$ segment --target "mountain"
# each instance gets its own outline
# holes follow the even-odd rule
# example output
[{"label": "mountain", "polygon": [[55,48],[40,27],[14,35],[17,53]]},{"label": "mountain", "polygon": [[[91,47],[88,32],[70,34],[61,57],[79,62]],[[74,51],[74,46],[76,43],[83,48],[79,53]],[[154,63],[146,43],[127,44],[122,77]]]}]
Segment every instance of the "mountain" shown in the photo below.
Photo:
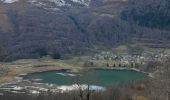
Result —
[{"label": "mountain", "polygon": [[82,54],[91,52],[101,48],[113,48],[118,45],[123,44],[132,44],[154,48],[170,48],[169,14],[169,5],[168,0],[153,0],[149,1],[145,0],[128,0],[130,1],[122,0],[1,0],[0,5],[0,47],[12,60],[22,58],[35,58],[43,56],[45,54],[61,54],[61,56],[69,54]]},{"label": "mountain", "polygon": [[26,58],[34,58],[39,57],[39,50],[43,49],[48,53],[57,52],[62,55],[67,54],[81,54],[85,52],[89,52],[93,48],[104,46],[112,47],[127,39],[127,34],[128,28],[122,21],[117,19],[117,17],[126,4],[126,1],[118,0],[5,0],[1,0],[0,9],[0,42],[1,47],[3,47],[3,50],[6,50],[11,59]]}]

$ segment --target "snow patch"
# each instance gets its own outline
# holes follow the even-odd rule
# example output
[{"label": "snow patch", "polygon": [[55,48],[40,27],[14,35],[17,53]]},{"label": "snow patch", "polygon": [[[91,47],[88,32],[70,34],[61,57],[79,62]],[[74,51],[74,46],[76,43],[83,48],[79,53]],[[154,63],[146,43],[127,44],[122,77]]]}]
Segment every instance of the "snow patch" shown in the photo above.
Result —
[{"label": "snow patch", "polygon": [[59,6],[66,6],[66,2],[63,0],[50,0],[48,1],[53,2]]},{"label": "snow patch", "polygon": [[23,87],[17,86],[11,86],[2,88],[0,89],[4,90],[12,90],[19,91],[25,89]]},{"label": "snow patch", "polygon": [[30,93],[35,94],[40,94],[40,92],[35,90],[30,90]]},{"label": "snow patch", "polygon": [[18,91],[20,90],[23,90],[23,87],[16,86],[12,89]]},{"label": "snow patch", "polygon": [[70,0],[73,2],[77,3],[87,6],[91,5],[90,4],[91,0]]},{"label": "snow patch", "polygon": [[[71,86],[67,85],[59,86],[56,88],[62,92],[72,91],[75,90],[80,90],[78,89],[84,90],[88,89],[88,85],[84,84],[82,85],[72,84],[74,85],[69,85]],[[105,88],[100,86],[92,85],[90,85],[89,88],[89,90],[100,91],[101,91],[105,90]]]},{"label": "snow patch", "polygon": [[13,3],[19,1],[17,0],[3,0],[5,1],[1,0],[2,1],[5,3]]},{"label": "snow patch", "polygon": [[[49,8],[53,7],[52,8],[56,8],[57,5],[59,7],[61,7],[65,6],[70,7],[72,6],[72,3],[76,3],[81,5],[88,6],[90,5],[91,0],[29,0],[29,2],[37,6],[42,6],[40,7],[44,6],[42,7],[48,7],[45,9]],[[56,5],[55,7],[54,7],[53,3],[54,4]]]}]

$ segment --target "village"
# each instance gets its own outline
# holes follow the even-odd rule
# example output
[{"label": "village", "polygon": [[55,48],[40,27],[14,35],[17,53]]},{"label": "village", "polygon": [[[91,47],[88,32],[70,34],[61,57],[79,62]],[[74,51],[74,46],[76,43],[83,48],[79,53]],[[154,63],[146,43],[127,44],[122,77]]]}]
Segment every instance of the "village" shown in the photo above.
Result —
[{"label": "village", "polygon": [[142,64],[140,65],[147,63],[145,62],[157,61],[161,61],[163,59],[168,57],[169,55],[162,52],[154,52],[150,53],[146,52],[148,53],[145,52],[141,54],[131,54],[119,55],[112,52],[107,51],[103,51],[100,53],[98,53],[91,57],[91,60],[103,61],[101,60],[112,62],[112,61],[116,63],[112,66],[116,67],[116,65],[115,65],[118,61],[119,65],[118,63],[119,68],[121,66],[125,66],[130,65],[132,67],[136,65],[134,64]]}]

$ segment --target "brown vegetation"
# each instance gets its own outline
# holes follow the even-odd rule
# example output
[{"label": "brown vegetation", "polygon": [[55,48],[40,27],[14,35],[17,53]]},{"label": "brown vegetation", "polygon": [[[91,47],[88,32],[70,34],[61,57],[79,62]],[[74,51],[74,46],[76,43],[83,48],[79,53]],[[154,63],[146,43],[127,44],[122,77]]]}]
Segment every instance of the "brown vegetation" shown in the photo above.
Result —
[{"label": "brown vegetation", "polygon": [[4,4],[0,4],[0,31],[6,33],[7,32],[11,32],[12,30],[12,28],[10,20],[7,14],[7,11],[5,6],[2,5]]}]

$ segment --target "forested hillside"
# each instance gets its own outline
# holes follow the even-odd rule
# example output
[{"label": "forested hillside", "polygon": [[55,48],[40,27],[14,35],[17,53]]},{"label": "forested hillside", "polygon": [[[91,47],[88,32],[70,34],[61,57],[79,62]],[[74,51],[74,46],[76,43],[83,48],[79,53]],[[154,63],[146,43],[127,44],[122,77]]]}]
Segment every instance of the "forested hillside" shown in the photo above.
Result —
[{"label": "forested hillside", "polygon": [[163,29],[168,29],[166,30],[170,29],[170,1],[168,0],[129,0],[129,3],[127,9],[123,11],[123,15],[122,18],[127,20],[128,21],[132,22],[130,23],[135,23],[140,25],[142,26],[154,28]]},{"label": "forested hillside", "polygon": [[104,47],[107,48],[112,48],[117,46],[121,44],[137,44],[154,48],[166,48],[170,47],[169,43],[170,41],[170,36],[169,32],[170,26],[170,9],[168,0],[130,0],[126,1],[122,0],[91,0],[84,2],[75,2],[67,0],[63,2],[43,0],[35,0],[35,2],[31,1],[20,0],[12,3],[0,3],[0,45],[7,53],[10,59],[12,60],[20,58],[35,58],[47,55],[58,53],[62,55],[69,54],[81,54],[93,51],[96,49]]},{"label": "forested hillside", "polygon": [[132,30],[133,37],[132,41],[137,42],[143,45],[156,48],[169,48],[170,35],[169,32],[170,34],[169,28],[170,30],[170,10],[169,5],[170,7],[169,0],[129,0],[129,1],[126,7],[122,12],[121,15],[121,19],[128,21],[131,26],[133,31]]},{"label": "forested hillside", "polygon": [[52,5],[48,1],[45,6],[37,5],[36,3],[32,4],[23,0],[20,1],[8,4],[4,3],[0,4],[2,12],[0,15],[2,18],[0,23],[5,23],[8,25],[0,24],[0,35],[1,45],[8,53],[12,57],[9,57],[13,59],[20,58],[36,58],[42,56],[40,51],[46,52],[46,54],[51,54],[54,52],[60,53],[61,55],[66,54],[80,54],[84,52],[89,52],[91,48],[104,46],[113,47],[127,39],[127,33],[129,28],[123,24],[121,20],[117,20],[116,18],[127,2],[121,1],[111,0],[100,2],[102,1],[92,1],[88,7],[81,5],[82,6],[72,4],[72,7]]}]

